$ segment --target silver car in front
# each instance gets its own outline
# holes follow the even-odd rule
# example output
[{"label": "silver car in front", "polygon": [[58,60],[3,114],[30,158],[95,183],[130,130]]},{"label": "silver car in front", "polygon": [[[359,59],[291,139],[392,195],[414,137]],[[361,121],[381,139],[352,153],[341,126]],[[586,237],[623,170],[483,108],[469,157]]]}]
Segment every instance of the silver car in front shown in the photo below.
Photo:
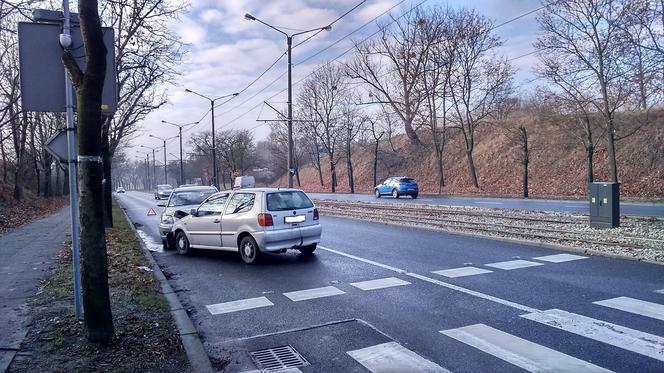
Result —
[{"label": "silver car in front", "polygon": [[195,209],[190,210],[188,215],[174,223],[172,233],[175,239],[174,245],[179,253],[185,255],[193,249],[209,249],[239,252],[243,262],[250,264],[256,262],[263,253],[283,253],[290,249],[296,249],[305,254],[313,254],[320,240],[322,229],[320,224],[318,211],[311,200],[303,191],[297,189],[251,188],[215,193]]}]

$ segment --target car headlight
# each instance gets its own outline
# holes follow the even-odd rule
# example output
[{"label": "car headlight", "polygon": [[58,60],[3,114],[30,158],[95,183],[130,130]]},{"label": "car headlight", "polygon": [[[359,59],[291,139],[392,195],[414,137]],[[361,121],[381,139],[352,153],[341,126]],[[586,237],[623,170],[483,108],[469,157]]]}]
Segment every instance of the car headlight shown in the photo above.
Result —
[{"label": "car headlight", "polygon": [[164,224],[174,224],[174,217],[171,215],[163,215],[161,219],[161,222]]}]

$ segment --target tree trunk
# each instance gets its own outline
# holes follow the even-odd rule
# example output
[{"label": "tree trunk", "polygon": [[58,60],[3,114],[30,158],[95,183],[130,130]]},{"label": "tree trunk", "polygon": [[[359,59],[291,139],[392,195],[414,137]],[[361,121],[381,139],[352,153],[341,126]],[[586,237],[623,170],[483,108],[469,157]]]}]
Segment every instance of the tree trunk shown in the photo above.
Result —
[{"label": "tree trunk", "polygon": [[445,185],[444,170],[444,164],[443,151],[439,146],[438,144],[435,145],[436,149],[437,167],[439,179],[439,194],[443,192],[443,189]]},{"label": "tree trunk", "polygon": [[373,186],[377,186],[377,169],[378,159],[379,143],[379,139],[377,139],[375,143],[374,151],[373,168]]},{"label": "tree trunk", "polygon": [[529,161],[529,154],[528,141],[527,130],[524,126],[520,127],[522,143],[522,148],[523,152],[522,156],[523,172],[523,197],[528,199],[529,195],[529,177],[528,173]]},{"label": "tree trunk", "polygon": [[615,149],[615,142],[613,118],[609,118],[607,125],[606,137],[607,141],[608,157],[611,181],[618,183],[617,167],[617,163]]},{"label": "tree trunk", "polygon": [[336,166],[334,162],[332,160],[332,156],[330,156],[330,163],[331,183],[331,192],[334,193],[336,192],[337,179],[336,170]]},{"label": "tree trunk", "polygon": [[418,145],[421,143],[416,131],[414,129],[412,125],[412,120],[409,122],[404,123],[405,132],[412,144]]},{"label": "tree trunk", "polygon": [[466,151],[467,157],[467,162],[469,170],[469,174],[471,179],[472,185],[476,190],[479,188],[476,171],[473,158],[473,152],[472,148],[468,148]]},{"label": "tree trunk", "polygon": [[[3,183],[7,184],[8,182],[7,163],[7,159],[4,145],[4,141],[0,141],[0,153],[2,158],[3,168]],[[0,133],[0,140],[2,140],[2,133]]]},{"label": "tree trunk", "polygon": [[320,159],[320,153],[318,150],[318,145],[317,140],[315,144],[316,148],[316,157],[315,155],[316,168],[318,172],[320,186],[322,187],[324,186],[324,182],[322,170],[322,167]]},{"label": "tree trunk", "polygon": [[103,181],[104,197],[104,223],[106,228],[113,228],[112,200],[113,202],[112,196],[113,188],[111,171],[112,167],[112,156],[110,152],[109,133],[111,122],[111,118],[107,117],[102,121],[101,142],[101,152],[104,177]]},{"label": "tree trunk", "polygon": [[594,147],[592,143],[588,143],[590,144],[586,144],[586,150],[587,172],[587,183],[589,184],[593,182],[594,180],[593,161]]},{"label": "tree trunk", "polygon": [[96,0],[79,1],[78,7],[81,31],[86,53],[86,71],[82,72],[68,50],[63,53],[63,60],[75,87],[77,100],[79,176],[80,195],[79,200],[81,228],[80,237],[82,264],[82,285],[85,327],[89,341],[107,344],[111,342],[114,332],[108,285],[108,269],[104,220],[104,196],[103,183],[104,171],[101,158],[101,133],[102,129],[101,98],[106,66],[106,53],[98,10],[98,4]]},{"label": "tree trunk", "polygon": [[355,193],[354,186],[353,166],[352,163],[352,155],[351,142],[347,141],[346,147],[347,169],[350,192],[354,194]]}]

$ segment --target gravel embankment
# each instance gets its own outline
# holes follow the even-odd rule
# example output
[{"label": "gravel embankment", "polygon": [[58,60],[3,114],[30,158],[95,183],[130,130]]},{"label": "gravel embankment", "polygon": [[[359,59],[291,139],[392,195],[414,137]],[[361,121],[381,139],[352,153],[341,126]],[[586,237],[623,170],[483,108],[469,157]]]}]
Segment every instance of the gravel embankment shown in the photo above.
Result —
[{"label": "gravel embankment", "polygon": [[589,227],[588,215],[572,213],[455,206],[402,204],[371,202],[354,202],[323,200],[316,200],[317,206],[322,214],[389,224],[424,228],[454,233],[469,234],[496,238],[511,239],[544,244],[552,244],[579,250],[592,255],[612,254],[642,260],[664,263],[664,219],[621,216],[621,227],[613,229],[594,229]]}]

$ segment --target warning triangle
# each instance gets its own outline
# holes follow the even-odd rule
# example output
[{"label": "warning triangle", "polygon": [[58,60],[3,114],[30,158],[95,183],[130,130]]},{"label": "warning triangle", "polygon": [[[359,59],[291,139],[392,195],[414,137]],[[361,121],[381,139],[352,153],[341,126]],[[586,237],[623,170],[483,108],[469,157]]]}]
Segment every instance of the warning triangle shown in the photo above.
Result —
[{"label": "warning triangle", "polygon": [[153,216],[157,215],[154,209],[152,208],[150,208],[147,214],[147,216]]}]

